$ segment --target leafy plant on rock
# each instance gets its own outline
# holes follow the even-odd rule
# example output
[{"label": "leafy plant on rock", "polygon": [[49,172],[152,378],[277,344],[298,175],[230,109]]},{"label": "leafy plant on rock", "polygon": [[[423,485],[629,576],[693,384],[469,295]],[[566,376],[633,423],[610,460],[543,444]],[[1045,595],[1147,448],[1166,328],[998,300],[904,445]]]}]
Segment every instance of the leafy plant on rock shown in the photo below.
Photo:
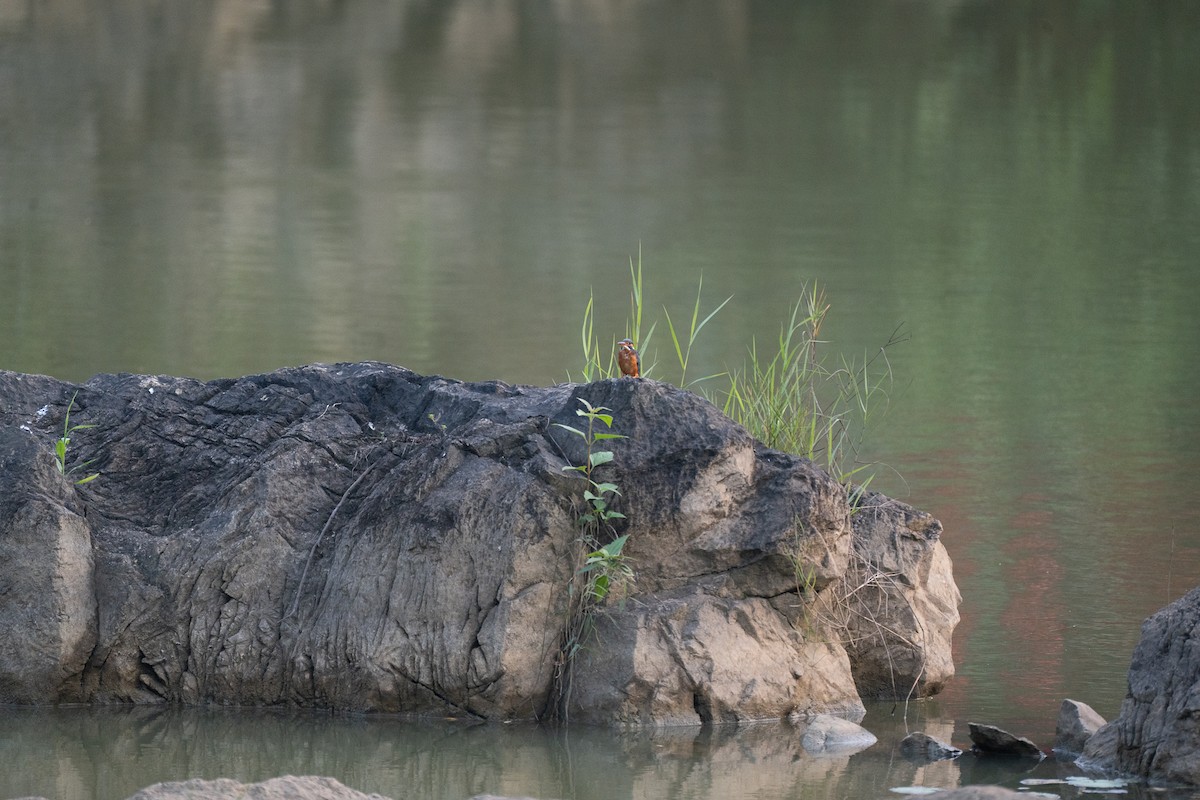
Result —
[{"label": "leafy plant on rock", "polygon": [[607,407],[593,405],[583,397],[578,399],[583,408],[576,410],[576,414],[588,422],[585,428],[558,423],[554,425],[582,439],[586,448],[586,454],[582,464],[564,466],[562,470],[577,472],[583,477],[582,508],[578,516],[580,534],[577,540],[579,555],[568,586],[567,620],[563,647],[557,666],[560,712],[565,720],[570,688],[570,672],[575,656],[588,644],[595,633],[594,617],[611,598],[622,596],[634,582],[635,574],[624,552],[629,534],[617,535],[613,523],[626,517],[612,508],[612,501],[621,494],[617,483],[599,479],[595,470],[614,461],[613,451],[601,448],[603,442],[627,437],[611,431],[614,418]]}]

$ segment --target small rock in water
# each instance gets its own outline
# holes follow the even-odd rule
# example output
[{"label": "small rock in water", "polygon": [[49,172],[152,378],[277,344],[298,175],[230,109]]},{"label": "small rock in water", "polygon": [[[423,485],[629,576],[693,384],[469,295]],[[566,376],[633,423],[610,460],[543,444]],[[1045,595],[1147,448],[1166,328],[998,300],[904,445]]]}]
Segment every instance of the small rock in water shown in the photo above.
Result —
[{"label": "small rock in water", "polygon": [[802,738],[802,744],[806,751],[813,753],[825,752],[840,753],[852,752],[863,749],[875,743],[878,739],[867,730],[848,720],[831,715],[822,714],[813,718]]},{"label": "small rock in water", "polygon": [[1076,756],[1082,753],[1087,742],[1096,731],[1107,722],[1088,705],[1067,698],[1061,705],[1056,726],[1056,740],[1054,748],[1055,753],[1068,756]]},{"label": "small rock in water", "polygon": [[1002,755],[1042,759],[1044,755],[1035,743],[1026,738],[1017,736],[994,726],[975,723],[968,723],[970,737],[975,746],[977,753],[989,755]]},{"label": "small rock in water", "polygon": [[916,732],[908,735],[900,742],[900,753],[906,757],[920,760],[933,761],[957,758],[962,752],[961,750],[939,741],[923,733]]}]

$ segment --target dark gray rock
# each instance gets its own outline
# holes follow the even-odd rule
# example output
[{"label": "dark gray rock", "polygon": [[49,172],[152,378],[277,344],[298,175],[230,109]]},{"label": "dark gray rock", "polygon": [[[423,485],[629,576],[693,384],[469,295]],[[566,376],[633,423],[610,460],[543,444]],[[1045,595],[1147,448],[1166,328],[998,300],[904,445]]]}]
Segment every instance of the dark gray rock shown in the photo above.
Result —
[{"label": "dark gray rock", "polygon": [[1103,718],[1088,705],[1077,701],[1067,699],[1062,702],[1056,725],[1056,742],[1054,748],[1056,754],[1064,756],[1076,756],[1082,753],[1087,742],[1106,722]]},{"label": "dark gray rock", "polygon": [[906,757],[916,760],[929,762],[956,758],[961,755],[962,751],[920,732],[915,732],[906,736],[900,743],[900,753]]},{"label": "dark gray rock", "polygon": [[30,433],[15,427],[0,426],[0,643],[0,702],[36,704],[85,700],[81,685],[84,669],[97,640],[97,617],[92,536],[81,505],[70,485],[58,474],[49,450]]},{"label": "dark gray rock", "polygon": [[[343,709],[465,714],[490,719],[531,718],[558,711],[600,722],[685,723],[732,721],[861,708],[842,637],[806,615],[807,591],[828,596],[844,581],[854,552],[864,547],[868,564],[902,560],[914,577],[887,601],[942,609],[938,616],[912,614],[900,635],[921,645],[929,674],[946,676],[957,594],[944,549],[935,536],[909,534],[941,526],[901,503],[865,528],[853,527],[845,489],[810,462],[764,448],[699,397],[653,381],[616,380],[543,388],[461,383],[372,362],[287,369],[264,375],[207,382],[162,376],[99,375],[79,387],[42,377],[0,372],[0,640],[17,644],[0,652],[0,703],[84,702],[282,704]],[[636,584],[620,588],[598,625],[605,637],[575,660],[568,694],[558,671],[571,580],[576,568],[581,477],[562,468],[585,460],[583,441],[553,423],[579,424],[580,397],[611,409],[623,439],[607,443],[617,456],[602,477],[617,483]],[[75,389],[79,390],[70,421],[97,426],[72,436],[69,464],[92,459],[102,477],[79,487],[58,474],[50,454]],[[811,562],[808,586],[798,586],[794,558],[808,550],[822,555]],[[914,542],[896,551],[860,546],[856,539]],[[857,659],[885,659],[858,648]]]},{"label": "dark gray rock", "polygon": [[1038,746],[1028,739],[1014,735],[997,727],[978,723],[968,723],[969,734],[977,752],[981,754],[1009,756],[1042,759],[1044,755]]},{"label": "dark gray rock", "polygon": [[365,794],[350,788],[331,778],[307,776],[303,777],[283,776],[252,784],[243,784],[231,779],[219,779],[209,780],[195,779],[178,782],[165,782],[146,787],[133,795],[127,800],[390,800],[378,794]]},{"label": "dark gray rock", "polygon": [[1166,783],[1200,785],[1200,588],[1196,588],[1148,618],[1142,625],[1141,637],[1134,650],[1128,676],[1128,691],[1116,719],[1100,728],[1086,743],[1080,763],[1086,767],[1134,775]]}]

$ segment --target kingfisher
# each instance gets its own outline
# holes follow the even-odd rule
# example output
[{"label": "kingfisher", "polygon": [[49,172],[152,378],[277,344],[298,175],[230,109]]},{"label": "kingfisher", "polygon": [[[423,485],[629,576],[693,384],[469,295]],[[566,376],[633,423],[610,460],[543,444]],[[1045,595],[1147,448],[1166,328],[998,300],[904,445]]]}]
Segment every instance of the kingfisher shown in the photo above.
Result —
[{"label": "kingfisher", "polygon": [[640,360],[638,352],[635,348],[632,340],[627,338],[618,342],[618,355],[617,357],[618,365],[623,376],[635,378],[640,378]]}]

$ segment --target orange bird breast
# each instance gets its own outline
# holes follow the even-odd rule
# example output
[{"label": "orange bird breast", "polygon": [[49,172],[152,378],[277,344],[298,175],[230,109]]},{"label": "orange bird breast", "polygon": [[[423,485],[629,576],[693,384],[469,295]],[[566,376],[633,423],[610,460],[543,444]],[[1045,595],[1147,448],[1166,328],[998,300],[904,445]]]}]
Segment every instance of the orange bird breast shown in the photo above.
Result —
[{"label": "orange bird breast", "polygon": [[621,371],[624,376],[637,378],[640,377],[640,362],[638,354],[631,340],[625,339],[618,343],[618,365]]}]

